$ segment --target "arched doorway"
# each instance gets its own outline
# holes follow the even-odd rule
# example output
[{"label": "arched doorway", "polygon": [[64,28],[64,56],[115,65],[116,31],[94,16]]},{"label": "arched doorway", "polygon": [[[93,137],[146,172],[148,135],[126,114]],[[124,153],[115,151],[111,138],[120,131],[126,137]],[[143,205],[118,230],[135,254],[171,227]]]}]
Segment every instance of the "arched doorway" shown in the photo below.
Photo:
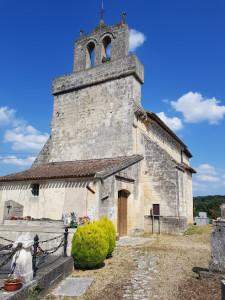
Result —
[{"label": "arched doorway", "polygon": [[117,230],[120,236],[126,236],[127,234],[127,199],[129,195],[129,193],[123,190],[122,190],[118,192],[118,215]]}]

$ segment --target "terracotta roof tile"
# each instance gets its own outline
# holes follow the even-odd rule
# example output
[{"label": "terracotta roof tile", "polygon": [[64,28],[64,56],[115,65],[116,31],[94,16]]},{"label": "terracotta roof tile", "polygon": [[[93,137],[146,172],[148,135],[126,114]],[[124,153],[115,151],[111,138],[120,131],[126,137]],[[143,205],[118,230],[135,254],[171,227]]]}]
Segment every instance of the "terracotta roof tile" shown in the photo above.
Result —
[{"label": "terracotta roof tile", "polygon": [[0,182],[22,181],[29,180],[37,180],[67,178],[72,178],[93,177],[104,178],[114,173],[135,163],[143,159],[143,155],[134,155],[130,156],[104,159],[88,160],[77,161],[57,162],[48,163],[41,166],[17,173],[11,174],[6,176],[0,177]]}]

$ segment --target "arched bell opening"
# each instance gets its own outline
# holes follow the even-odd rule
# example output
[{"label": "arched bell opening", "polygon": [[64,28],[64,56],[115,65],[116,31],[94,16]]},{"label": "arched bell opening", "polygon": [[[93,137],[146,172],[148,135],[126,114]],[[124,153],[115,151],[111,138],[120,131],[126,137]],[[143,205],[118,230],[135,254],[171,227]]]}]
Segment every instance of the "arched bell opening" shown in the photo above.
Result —
[{"label": "arched bell opening", "polygon": [[94,62],[95,50],[95,44],[94,42],[90,42],[90,44],[89,42],[86,48],[86,68],[89,68],[94,66]]},{"label": "arched bell opening", "polygon": [[103,63],[107,61],[110,61],[111,53],[111,40],[110,36],[105,36],[102,40],[102,45],[101,58]]}]

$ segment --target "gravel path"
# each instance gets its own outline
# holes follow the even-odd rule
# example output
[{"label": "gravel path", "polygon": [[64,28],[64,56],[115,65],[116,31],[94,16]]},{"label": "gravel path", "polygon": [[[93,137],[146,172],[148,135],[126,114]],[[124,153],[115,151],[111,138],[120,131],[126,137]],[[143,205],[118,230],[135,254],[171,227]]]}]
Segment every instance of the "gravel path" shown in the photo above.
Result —
[{"label": "gravel path", "polygon": [[137,262],[138,266],[137,270],[134,270],[130,273],[132,274],[131,283],[130,285],[126,286],[126,290],[124,296],[123,294],[123,298],[127,299],[142,300],[148,300],[150,299],[151,291],[151,284],[152,284],[154,280],[152,276],[154,274],[158,272],[157,269],[157,263],[159,258],[155,256],[152,252],[146,251],[135,251],[132,255],[133,259]]}]

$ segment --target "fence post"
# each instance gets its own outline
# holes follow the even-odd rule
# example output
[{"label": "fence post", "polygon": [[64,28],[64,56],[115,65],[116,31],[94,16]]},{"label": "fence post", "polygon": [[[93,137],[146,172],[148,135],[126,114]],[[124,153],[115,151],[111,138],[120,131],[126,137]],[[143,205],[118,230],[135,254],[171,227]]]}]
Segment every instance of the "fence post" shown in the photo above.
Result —
[{"label": "fence post", "polygon": [[33,278],[34,276],[35,278],[37,269],[36,264],[36,259],[37,249],[39,245],[39,239],[37,233],[36,236],[34,238],[34,244],[33,246],[34,250],[32,260],[33,274]]},{"label": "fence post", "polygon": [[64,239],[64,257],[67,257],[67,248],[68,240],[67,242],[68,236],[68,228],[65,228]]}]

